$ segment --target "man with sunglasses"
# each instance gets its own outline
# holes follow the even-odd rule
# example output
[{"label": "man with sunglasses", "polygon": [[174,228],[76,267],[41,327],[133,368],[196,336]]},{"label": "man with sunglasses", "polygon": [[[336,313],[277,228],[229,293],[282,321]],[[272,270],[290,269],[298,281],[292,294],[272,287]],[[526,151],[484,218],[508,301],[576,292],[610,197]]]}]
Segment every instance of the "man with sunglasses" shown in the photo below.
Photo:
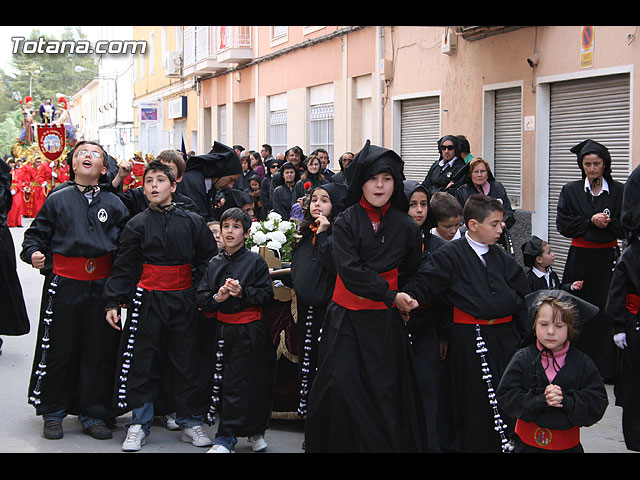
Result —
[{"label": "man with sunglasses", "polygon": [[467,179],[467,171],[466,164],[460,153],[460,143],[458,138],[453,135],[448,135],[441,138],[438,142],[438,149],[440,153],[440,158],[432,165],[423,182],[423,186],[427,189],[429,196],[438,191],[444,191],[453,195],[459,186],[465,183]]}]

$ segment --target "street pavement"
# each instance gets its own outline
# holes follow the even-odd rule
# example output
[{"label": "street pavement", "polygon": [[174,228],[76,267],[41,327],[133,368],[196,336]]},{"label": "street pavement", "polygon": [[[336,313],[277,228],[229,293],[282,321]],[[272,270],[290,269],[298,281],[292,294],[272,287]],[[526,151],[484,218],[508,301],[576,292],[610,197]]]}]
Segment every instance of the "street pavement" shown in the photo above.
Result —
[{"label": "street pavement", "polygon": [[[17,337],[3,336],[4,342],[0,359],[0,453],[121,453],[121,444],[125,436],[125,424],[128,420],[128,415],[119,417],[111,440],[96,440],[83,433],[79,421],[70,415],[63,422],[64,438],[60,440],[47,440],[42,437],[42,419],[35,415],[35,408],[27,403],[28,385],[37,333],[38,315],[43,278],[38,271],[18,259],[18,271],[31,324],[31,332],[27,335]],[[586,453],[631,453],[625,446],[621,430],[621,408],[614,405],[612,386],[608,385],[609,405],[604,418],[597,425],[582,429],[582,442]],[[265,437],[269,445],[265,453],[302,453],[304,425],[301,420],[273,420]],[[196,447],[180,440],[180,432],[170,431],[157,421],[140,453],[204,453],[209,449]],[[32,220],[23,217],[23,227],[11,228],[17,255],[21,251],[22,235]],[[240,438],[236,447],[236,453],[252,453],[248,440]],[[205,426],[210,438],[214,437],[217,425]]]}]

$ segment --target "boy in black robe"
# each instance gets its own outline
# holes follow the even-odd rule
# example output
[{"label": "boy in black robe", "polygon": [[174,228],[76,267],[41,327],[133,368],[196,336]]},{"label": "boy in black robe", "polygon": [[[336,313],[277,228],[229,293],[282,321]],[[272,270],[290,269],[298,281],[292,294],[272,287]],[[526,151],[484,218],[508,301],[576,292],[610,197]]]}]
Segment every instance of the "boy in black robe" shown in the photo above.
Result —
[{"label": "boy in black robe", "polygon": [[85,141],[73,154],[74,179],[68,186],[49,194],[42,208],[25,234],[20,256],[23,261],[39,269],[45,268],[45,257],[52,257],[53,269],[48,288],[43,297],[40,323],[32,373],[29,389],[29,402],[35,406],[37,414],[44,417],[44,438],[57,439],[63,437],[62,420],[67,414],[77,414],[82,423],[84,432],[100,439],[111,438],[112,434],[105,424],[115,418],[116,410],[112,407],[113,377],[117,361],[119,333],[109,327],[104,320],[103,288],[111,268],[112,258],[118,247],[118,236],[129,214],[126,208],[116,195],[98,186],[99,178],[107,172],[106,154],[100,145]]},{"label": "boy in black robe", "polygon": [[410,299],[401,290],[403,281],[417,270],[421,256],[419,228],[407,213],[408,203],[403,191],[403,161],[394,151],[371,145],[368,141],[358,155],[346,168],[349,188],[344,210],[333,224],[334,256],[337,271],[336,284],[323,326],[318,370],[310,393],[305,435],[306,451],[311,452],[422,452],[425,444],[425,426],[409,341],[404,323],[398,312],[399,308],[408,308]]},{"label": "boy in black robe", "polygon": [[217,311],[216,319],[218,351],[215,369],[212,402],[208,416],[208,421],[213,423],[215,415],[219,415],[219,427],[210,453],[228,453],[234,451],[238,436],[249,437],[254,451],[260,451],[268,448],[264,436],[270,417],[275,386],[276,352],[262,317],[262,308],[272,300],[274,295],[272,282],[266,262],[260,255],[247,249],[244,243],[249,235],[252,221],[247,213],[236,207],[226,210],[221,217],[221,233],[225,246],[222,252],[211,260],[197,290],[197,304],[206,311]]},{"label": "boy in black robe", "polygon": [[[119,197],[128,209],[132,217],[146,209],[149,205],[149,200],[145,194],[143,186],[135,187],[117,193]],[[186,168],[186,164],[181,153],[176,150],[163,150],[155,159],[167,164],[172,168],[177,185],[181,182]],[[194,211],[198,211],[195,202],[189,197],[176,191],[172,195],[172,200],[178,207]],[[115,188],[121,179],[117,175],[113,182]]]},{"label": "boy in black robe", "polygon": [[526,306],[524,298],[530,290],[523,270],[508,253],[496,245],[504,227],[502,221],[502,205],[498,200],[480,194],[471,196],[467,202],[463,213],[468,230],[463,237],[449,242],[435,250],[421,266],[417,274],[405,285],[404,290],[416,299],[419,305],[428,305],[438,298],[453,306],[453,324],[447,353],[451,369],[451,390],[454,437],[450,449],[456,452],[499,452],[508,445],[507,433],[510,423],[509,419],[501,418],[501,414],[492,397],[492,385],[496,387],[509,360],[518,347],[526,328]]},{"label": "boy in black robe", "polygon": [[217,253],[217,246],[203,218],[192,212],[176,207],[171,198],[177,184],[171,167],[155,159],[145,168],[143,186],[150,203],[148,208],[130,220],[123,231],[112,271],[104,290],[107,307],[106,321],[116,330],[120,330],[118,305],[129,304],[132,298],[134,306],[121,343],[122,356],[117,385],[117,406],[124,411],[131,409],[133,414],[122,449],[126,451],[139,450],[149,435],[154,413],[153,403],[157,400],[160,387],[169,398],[176,414],[176,423],[183,428],[182,439],[196,446],[210,446],[211,442],[203,431],[207,392],[203,387],[203,373],[199,365],[199,335],[196,316],[195,287],[204,273],[209,259]]},{"label": "boy in black robe", "polygon": [[552,266],[555,260],[555,256],[551,250],[551,245],[533,234],[526,243],[522,244],[523,260],[524,265],[529,268],[526,275],[532,292],[537,290],[554,289],[561,289],[570,292],[581,289],[584,282],[578,280],[570,284],[561,284],[558,275],[553,271]]}]

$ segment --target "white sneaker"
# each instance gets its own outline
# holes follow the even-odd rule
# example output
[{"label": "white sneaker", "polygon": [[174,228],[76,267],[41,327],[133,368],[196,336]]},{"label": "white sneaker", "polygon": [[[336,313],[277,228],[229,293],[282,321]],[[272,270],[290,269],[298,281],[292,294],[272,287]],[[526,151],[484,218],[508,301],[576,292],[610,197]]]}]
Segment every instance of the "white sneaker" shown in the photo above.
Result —
[{"label": "white sneaker", "polygon": [[266,441],[265,440],[263,435],[255,435],[248,438],[251,444],[252,450],[255,452],[259,452],[265,450],[268,446]]},{"label": "white sneaker", "polygon": [[234,453],[222,445],[215,444],[206,452],[209,453]]},{"label": "white sneaker", "polygon": [[161,418],[162,423],[164,424],[167,429],[173,431],[180,430],[181,427],[176,423],[175,418],[175,414],[171,413],[173,414],[163,415]]},{"label": "white sneaker", "polygon": [[127,435],[122,445],[122,451],[139,451],[146,442],[146,434],[142,429],[142,425],[137,424],[129,427],[127,431]]},{"label": "white sneaker", "polygon": [[207,447],[212,445],[212,441],[206,434],[203,427],[197,424],[196,426],[188,428],[183,429],[181,437],[182,441],[189,442],[198,447]]}]

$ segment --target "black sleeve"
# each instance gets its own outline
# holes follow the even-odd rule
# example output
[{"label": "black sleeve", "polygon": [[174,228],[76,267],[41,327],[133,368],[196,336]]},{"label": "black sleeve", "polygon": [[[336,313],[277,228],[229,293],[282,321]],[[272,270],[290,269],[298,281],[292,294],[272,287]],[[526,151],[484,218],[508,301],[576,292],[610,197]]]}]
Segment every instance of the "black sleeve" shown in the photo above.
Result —
[{"label": "black sleeve", "polygon": [[568,185],[563,186],[559,195],[557,206],[557,211],[556,226],[560,234],[568,238],[579,238],[584,236],[591,226],[591,218],[584,215],[574,204],[576,199],[571,196]]},{"label": "black sleeve", "polygon": [[254,261],[254,278],[252,284],[242,286],[242,295],[239,301],[242,309],[251,307],[267,305],[274,297],[273,290],[273,285],[267,264],[261,256]]},{"label": "black sleeve", "polygon": [[46,255],[49,253],[49,248],[51,240],[55,231],[55,219],[53,213],[52,201],[45,201],[42,207],[34,219],[30,227],[25,231],[20,256],[21,260],[28,264],[31,264],[31,257],[34,252],[39,251]]},{"label": "black sleeve", "polygon": [[133,227],[130,221],[121,232],[118,250],[115,256],[110,275],[105,284],[103,295],[106,301],[106,307],[111,308],[130,303],[134,293],[135,287],[140,278],[141,272],[141,265],[142,251],[141,244],[142,232]]},{"label": "black sleeve", "polygon": [[194,236],[194,256],[192,262],[193,285],[198,286],[207,269],[207,267],[211,259],[218,254],[218,249],[217,244],[208,226],[202,217],[193,220],[196,222],[196,230]]}]

